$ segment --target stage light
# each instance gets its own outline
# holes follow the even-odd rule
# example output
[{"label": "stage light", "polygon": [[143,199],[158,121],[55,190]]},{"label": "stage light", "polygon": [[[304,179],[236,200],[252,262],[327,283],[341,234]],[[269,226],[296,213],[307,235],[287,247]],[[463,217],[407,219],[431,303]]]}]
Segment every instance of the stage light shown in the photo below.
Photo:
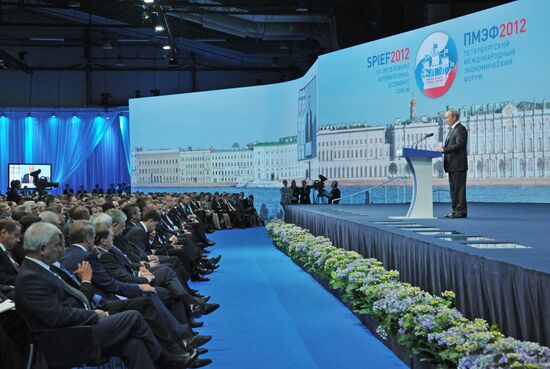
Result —
[{"label": "stage light", "polygon": [[6,117],[5,112],[2,112],[0,116],[1,118],[5,118]]},{"label": "stage light", "polygon": [[27,115],[28,118],[32,117],[32,113],[30,112],[28,112]]},{"label": "stage light", "polygon": [[163,50],[170,50],[171,49],[170,45],[163,45]]},{"label": "stage light", "polygon": [[153,4],[154,2],[154,0],[144,0],[142,1],[146,4]]},{"label": "stage light", "polygon": [[303,1],[299,1],[297,6],[296,9],[297,12],[307,12],[309,11],[309,7],[307,6],[306,2],[302,0]]},{"label": "stage light", "polygon": [[57,118],[56,114],[53,112],[51,114],[51,118]]},{"label": "stage light", "polygon": [[101,47],[101,49],[106,50],[112,50],[113,48],[112,44],[110,43],[108,39],[105,39],[105,41]]},{"label": "stage light", "polygon": [[158,32],[162,32],[164,31],[164,27],[162,25],[159,25],[155,26],[155,31]]}]

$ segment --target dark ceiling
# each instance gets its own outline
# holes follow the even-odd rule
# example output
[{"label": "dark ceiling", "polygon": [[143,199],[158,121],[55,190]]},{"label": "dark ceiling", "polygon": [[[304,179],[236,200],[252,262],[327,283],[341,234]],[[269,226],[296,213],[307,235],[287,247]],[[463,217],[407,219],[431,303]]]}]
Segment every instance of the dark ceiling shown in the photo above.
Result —
[{"label": "dark ceiling", "polygon": [[[510,1],[390,0],[236,0],[77,0],[1,0],[0,5],[0,67],[31,72],[35,70],[237,70],[281,71],[289,79],[300,75],[307,70],[320,54],[381,38],[504,3]],[[155,32],[154,28],[160,24],[165,29],[161,32]],[[48,52],[33,52],[33,48]]]}]

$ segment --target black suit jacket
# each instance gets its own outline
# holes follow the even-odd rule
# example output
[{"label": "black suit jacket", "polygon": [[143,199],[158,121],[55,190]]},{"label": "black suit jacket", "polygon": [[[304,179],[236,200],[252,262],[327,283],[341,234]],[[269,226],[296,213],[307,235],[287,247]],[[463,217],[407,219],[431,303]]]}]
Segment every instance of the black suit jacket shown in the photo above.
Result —
[{"label": "black suit jacket", "polygon": [[63,271],[61,268],[57,268],[56,272],[67,284],[76,289],[81,291],[85,295],[89,302],[92,306],[94,305],[93,296],[97,293],[101,293],[93,285],[92,283],[88,282],[83,283],[77,282]]},{"label": "black suit jacket", "polygon": [[10,189],[6,194],[6,201],[13,201],[17,203],[18,203],[21,201],[21,197],[17,191],[18,190]]},{"label": "black suit jacket", "polygon": [[146,278],[137,276],[136,267],[139,271],[139,264],[134,264],[119,251],[112,248],[106,252],[100,249],[101,254],[100,261],[103,266],[113,278],[126,283],[148,284],[149,282]]},{"label": "black suit jacket", "polygon": [[446,172],[468,171],[467,153],[467,147],[468,133],[465,127],[459,122],[447,137],[444,146],[444,161],[443,159],[445,173]]},{"label": "black suit jacket", "polygon": [[151,247],[149,243],[149,234],[146,232],[141,223],[138,223],[131,228],[126,234],[125,236],[129,243],[133,244],[133,245],[138,247],[147,254],[151,254]]},{"label": "black suit jacket", "polygon": [[11,261],[5,252],[0,249],[0,284],[7,285],[15,285],[15,281],[18,273],[14,267]]},{"label": "black suit jacket", "polygon": [[27,259],[23,263],[16,281],[15,298],[16,307],[27,317],[33,329],[50,328],[59,328],[97,324],[98,320],[97,314],[92,310],[87,310],[80,299],[57,277],[36,263]]},{"label": "black suit jacket", "polygon": [[142,261],[149,261],[147,254],[136,246],[132,244],[122,235],[118,235],[114,237],[114,245],[116,246],[128,256],[133,263],[138,263]]}]

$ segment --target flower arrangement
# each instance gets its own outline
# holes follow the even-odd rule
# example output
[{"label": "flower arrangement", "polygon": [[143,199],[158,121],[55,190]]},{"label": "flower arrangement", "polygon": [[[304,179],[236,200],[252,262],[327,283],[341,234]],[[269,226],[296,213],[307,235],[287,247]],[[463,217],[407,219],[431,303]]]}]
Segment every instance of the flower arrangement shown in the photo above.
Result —
[{"label": "flower arrangement", "polygon": [[347,302],[351,305],[355,313],[368,315],[379,323],[376,332],[380,338],[385,339],[390,335],[396,337],[398,343],[409,349],[411,353],[423,360],[433,363],[437,368],[480,369],[516,368],[535,369],[550,368],[550,349],[536,343],[519,341],[503,335],[496,326],[491,326],[483,319],[468,320],[454,306],[455,294],[451,291],[445,291],[439,296],[434,296],[418,288],[399,280],[399,272],[392,270],[386,270],[381,262],[374,259],[366,259],[356,252],[346,250],[333,246],[330,240],[324,237],[316,237],[300,227],[278,221],[269,222],[266,227],[275,244],[284,250],[291,257],[304,265],[308,272],[325,281]]}]

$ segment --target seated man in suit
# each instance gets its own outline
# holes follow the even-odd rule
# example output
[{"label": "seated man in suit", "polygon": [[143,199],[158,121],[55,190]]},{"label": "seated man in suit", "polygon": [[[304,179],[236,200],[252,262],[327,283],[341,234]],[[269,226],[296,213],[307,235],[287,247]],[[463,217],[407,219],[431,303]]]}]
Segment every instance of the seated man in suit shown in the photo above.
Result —
[{"label": "seated man in suit", "polygon": [[49,329],[88,325],[93,326],[91,331],[98,346],[97,356],[119,355],[130,369],[155,369],[155,363],[160,357],[161,347],[141,315],[134,310],[111,315],[102,310],[93,310],[85,296],[79,291],[71,287],[50,270],[50,266],[57,258],[59,253],[58,248],[63,247],[61,231],[51,224],[40,222],[30,226],[24,237],[24,245],[27,255],[16,281],[15,303],[17,308],[27,318],[33,329]]},{"label": "seated man in suit", "polygon": [[177,273],[180,279],[184,282],[188,281],[190,277],[184,266],[185,261],[181,261],[181,255],[171,256],[167,249],[160,250],[154,247],[153,246],[154,235],[153,234],[159,219],[158,213],[153,210],[152,211],[145,213],[141,220],[137,222],[125,236],[127,242],[131,245],[144,261],[156,260],[162,264],[168,264],[172,266]]},{"label": "seated man in suit", "polygon": [[0,219],[0,284],[7,285],[15,285],[15,280],[20,267],[15,255],[15,248],[19,241],[21,233],[21,228],[18,222],[9,219]]},{"label": "seated man in suit", "polygon": [[[153,210],[144,214],[141,221],[133,227],[126,235],[126,239],[132,244],[137,246],[141,252],[146,254],[153,253],[154,251],[149,240],[149,233],[155,229],[160,219],[158,212]],[[219,304],[207,304],[197,300],[196,298],[185,295],[185,300],[188,306],[194,314],[194,316],[208,314],[218,308]],[[166,256],[160,256],[158,260],[162,263],[164,258],[169,258]]]},{"label": "seated man in suit", "polygon": [[[173,328],[180,324],[174,319],[167,318],[167,314],[171,314],[165,310],[161,310],[147,297],[138,297],[121,300],[116,297],[102,296],[97,288],[91,283],[93,272],[92,268],[86,260],[78,264],[78,269],[72,273],[56,260],[49,268],[66,282],[70,286],[82,292],[86,297],[92,307],[104,310],[111,314],[129,310],[137,310],[144,318],[163,349],[162,356],[163,362],[187,367],[200,367],[210,363],[210,359],[196,359],[199,354],[207,352],[207,349],[195,349],[206,342],[202,336],[193,336],[192,332],[182,335],[181,331]],[[62,259],[65,252],[64,248],[59,248],[58,260]]]},{"label": "seated man in suit", "polygon": [[[151,297],[156,304],[163,305],[153,298],[156,296],[156,289],[148,284],[138,284],[121,282],[111,277],[103,267],[94,251],[95,231],[93,224],[88,221],[80,220],[72,223],[70,229],[70,236],[72,244],[67,250],[61,262],[68,270],[74,271],[78,269],[78,264],[85,260],[89,262],[92,267],[93,271],[92,283],[103,293],[107,295],[118,295],[130,298],[140,296],[144,293],[152,293]],[[172,313],[180,323],[184,325],[188,324],[188,320],[185,308],[179,301],[169,301]]]},{"label": "seated man in suit", "polygon": [[141,220],[142,214],[140,208],[135,204],[126,204],[122,209],[124,212],[127,218],[124,229],[123,233],[124,235],[134,226]]}]

